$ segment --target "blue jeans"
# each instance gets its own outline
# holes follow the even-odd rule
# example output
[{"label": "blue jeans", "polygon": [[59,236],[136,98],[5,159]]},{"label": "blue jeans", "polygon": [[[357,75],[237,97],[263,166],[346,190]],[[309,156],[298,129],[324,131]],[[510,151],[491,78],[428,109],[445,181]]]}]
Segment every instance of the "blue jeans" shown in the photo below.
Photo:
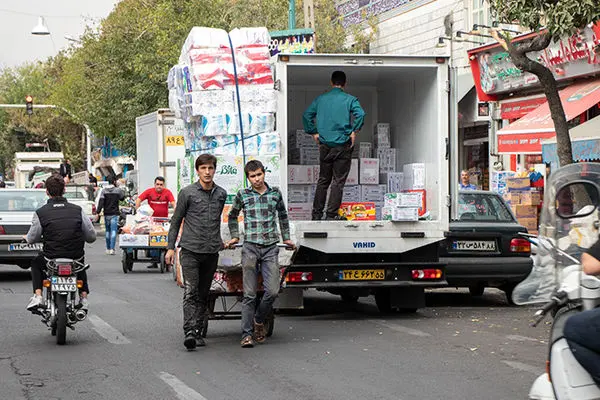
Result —
[{"label": "blue jeans", "polygon": [[600,385],[600,308],[581,312],[568,318],[565,324],[564,331],[564,335],[576,360],[582,365],[591,376],[596,383]]},{"label": "blue jeans", "polygon": [[[258,323],[264,323],[265,319],[272,311],[272,306],[278,295],[280,288],[280,274],[278,262],[279,249],[276,244],[268,246],[260,246],[253,243],[244,242],[242,249],[243,284],[244,294],[242,305],[242,338],[248,336],[252,336],[254,328],[254,320]],[[258,277],[261,273],[263,278],[264,294],[260,303],[256,308],[256,295],[258,284]]]},{"label": "blue jeans", "polygon": [[107,250],[115,250],[116,241],[118,226],[118,215],[112,215],[106,216],[105,214],[105,230],[106,246]]}]

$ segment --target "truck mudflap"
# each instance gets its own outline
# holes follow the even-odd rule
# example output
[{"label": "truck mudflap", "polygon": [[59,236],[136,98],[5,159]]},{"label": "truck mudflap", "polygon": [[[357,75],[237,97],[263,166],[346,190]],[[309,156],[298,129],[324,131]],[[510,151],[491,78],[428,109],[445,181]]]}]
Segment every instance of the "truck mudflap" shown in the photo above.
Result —
[{"label": "truck mudflap", "polygon": [[376,263],[314,264],[291,264],[287,269],[287,274],[284,284],[285,288],[313,288],[331,291],[346,288],[374,288],[413,287],[426,288],[447,286],[445,274],[446,264],[437,262],[392,262],[388,263]]}]

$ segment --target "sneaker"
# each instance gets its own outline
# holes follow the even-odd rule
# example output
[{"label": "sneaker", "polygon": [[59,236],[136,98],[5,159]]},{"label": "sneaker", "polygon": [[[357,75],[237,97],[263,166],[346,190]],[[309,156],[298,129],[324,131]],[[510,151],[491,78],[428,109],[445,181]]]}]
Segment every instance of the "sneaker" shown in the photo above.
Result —
[{"label": "sneaker", "polygon": [[158,264],[156,263],[154,263],[146,267],[149,269],[156,269],[158,268]]},{"label": "sneaker", "polygon": [[38,295],[33,295],[30,299],[30,300],[27,306],[27,310],[32,311],[39,307],[43,306],[43,300],[42,296]]},{"label": "sneaker", "polygon": [[115,255],[115,250],[113,249],[112,248],[109,252],[110,255]]},{"label": "sneaker", "polygon": [[254,322],[254,332],[253,339],[258,343],[264,343],[266,339],[266,331],[264,323],[260,323],[260,324],[255,321]]},{"label": "sneaker", "polygon": [[196,346],[198,347],[202,347],[206,346],[206,344],[204,340],[201,336],[202,335],[197,335],[196,340]]},{"label": "sneaker", "polygon": [[87,311],[89,307],[89,302],[87,298],[81,298],[77,308]]},{"label": "sneaker", "polygon": [[252,337],[251,336],[247,336],[243,338],[241,342],[241,347],[246,348],[253,348],[254,346],[254,341]]},{"label": "sneaker", "polygon": [[110,255],[111,254],[109,249],[108,249],[104,252],[108,255]]},{"label": "sneaker", "polygon": [[184,345],[186,349],[190,351],[195,349],[197,345],[197,336],[195,332],[191,331],[189,331],[186,335],[184,341]]}]

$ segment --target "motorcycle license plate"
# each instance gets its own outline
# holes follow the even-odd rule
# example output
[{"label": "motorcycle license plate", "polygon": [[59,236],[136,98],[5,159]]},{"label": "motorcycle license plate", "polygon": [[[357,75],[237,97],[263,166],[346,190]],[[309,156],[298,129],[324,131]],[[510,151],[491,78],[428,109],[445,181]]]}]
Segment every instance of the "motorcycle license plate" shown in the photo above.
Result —
[{"label": "motorcycle license plate", "polygon": [[42,249],[42,243],[35,243],[31,244],[25,243],[11,243],[13,244],[9,244],[9,248],[7,249],[11,252],[16,251],[41,251]]},{"label": "motorcycle license plate", "polygon": [[54,292],[73,292],[77,291],[77,287],[76,276],[62,277],[53,276],[51,279],[51,290]]}]

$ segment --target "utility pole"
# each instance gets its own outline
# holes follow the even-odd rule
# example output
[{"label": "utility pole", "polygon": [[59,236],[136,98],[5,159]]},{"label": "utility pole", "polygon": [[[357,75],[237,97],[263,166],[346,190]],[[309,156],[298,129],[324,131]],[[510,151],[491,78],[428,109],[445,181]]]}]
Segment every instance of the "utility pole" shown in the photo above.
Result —
[{"label": "utility pole", "polygon": [[288,25],[288,30],[292,30],[296,28],[296,17],[295,4],[295,0],[289,0],[289,4]]},{"label": "utility pole", "polygon": [[[86,130],[86,166],[88,172],[92,172],[91,147],[91,142],[92,132],[90,128],[87,124],[83,123],[82,124]],[[77,116],[64,107],[55,105],[47,104],[42,104],[38,105],[32,104],[28,107],[43,109],[59,109],[63,111],[73,118],[73,119],[78,120]],[[29,105],[21,104],[0,104],[0,108],[27,108]]]}]

